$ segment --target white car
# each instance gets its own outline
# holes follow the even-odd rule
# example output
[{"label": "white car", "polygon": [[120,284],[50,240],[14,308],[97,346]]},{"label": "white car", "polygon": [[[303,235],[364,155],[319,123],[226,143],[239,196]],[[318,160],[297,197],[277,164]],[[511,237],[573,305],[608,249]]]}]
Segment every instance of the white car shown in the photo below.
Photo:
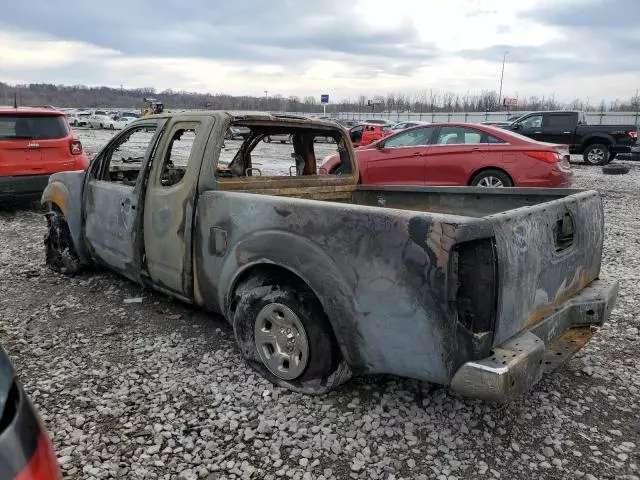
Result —
[{"label": "white car", "polygon": [[126,127],[129,123],[137,119],[138,118],[132,117],[127,117],[123,116],[111,121],[106,128],[118,130],[121,130]]},{"label": "white car", "polygon": [[72,127],[79,127],[88,125],[88,120],[91,115],[90,113],[82,112],[77,112],[75,113],[70,113],[67,117],[69,122]]},{"label": "white car", "polygon": [[88,119],[88,123],[90,128],[114,128],[110,126],[115,122],[113,118],[109,116],[105,113],[98,113],[94,112]]}]

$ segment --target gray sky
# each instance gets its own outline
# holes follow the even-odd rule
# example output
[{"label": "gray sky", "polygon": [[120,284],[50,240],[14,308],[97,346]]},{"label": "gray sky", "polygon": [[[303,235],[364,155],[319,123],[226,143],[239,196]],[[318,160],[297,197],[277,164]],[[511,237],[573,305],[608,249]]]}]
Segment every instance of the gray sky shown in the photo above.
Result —
[{"label": "gray sky", "polygon": [[640,0],[428,0],[357,0],[350,2],[331,0],[298,1],[294,0],[236,0],[230,2],[162,0],[151,2],[112,0],[102,2],[33,0],[9,3],[0,20],[0,80],[12,83],[36,82],[137,87],[251,95],[273,94],[307,96],[328,93],[335,99],[363,94],[409,93],[429,91],[465,93],[498,88],[503,53],[508,50],[503,93],[507,95],[555,95],[559,100],[629,98],[640,85]]}]

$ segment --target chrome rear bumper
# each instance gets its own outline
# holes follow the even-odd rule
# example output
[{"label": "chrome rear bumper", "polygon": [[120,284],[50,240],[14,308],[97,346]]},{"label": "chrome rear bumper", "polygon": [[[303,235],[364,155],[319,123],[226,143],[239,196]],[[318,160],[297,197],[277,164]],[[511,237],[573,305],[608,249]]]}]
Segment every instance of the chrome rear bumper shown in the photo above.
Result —
[{"label": "chrome rear bumper", "polygon": [[452,379],[451,389],[463,395],[493,401],[507,401],[526,392],[541,379],[543,373],[551,371],[563,363],[588,343],[598,327],[608,319],[615,304],[618,292],[618,281],[596,280],[578,294],[562,305],[562,307],[527,330],[523,330],[492,350],[491,356],[482,360],[467,362],[460,367]]}]

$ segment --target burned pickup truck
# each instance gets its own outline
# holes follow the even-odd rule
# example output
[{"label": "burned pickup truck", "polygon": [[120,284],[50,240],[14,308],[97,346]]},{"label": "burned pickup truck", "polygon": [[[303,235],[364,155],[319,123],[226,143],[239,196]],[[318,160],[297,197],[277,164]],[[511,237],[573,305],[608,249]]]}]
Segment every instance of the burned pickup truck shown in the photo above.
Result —
[{"label": "burned pickup truck", "polygon": [[[358,185],[357,163],[347,131],[333,122],[264,114],[212,112],[194,112],[143,117],[126,127],[95,156],[87,170],[53,175],[43,196],[49,228],[45,241],[47,262],[57,271],[73,274],[84,265],[101,264],[139,283],[224,316],[232,325],[240,351],[249,363],[270,381],[293,390],[310,393],[323,393],[356,374],[387,373],[444,384],[461,394],[492,400],[506,400],[523,392],[587,343],[597,326],[608,318],[617,295],[617,283],[599,278],[604,232],[603,208],[598,192],[574,190],[394,187],[372,188]],[[328,145],[339,153],[342,175],[326,175],[315,152]],[[241,141],[224,140],[229,127],[245,127],[251,132]],[[293,142],[282,145],[263,142],[265,136],[290,135]],[[316,137],[335,139],[329,144],[316,144]]]}]

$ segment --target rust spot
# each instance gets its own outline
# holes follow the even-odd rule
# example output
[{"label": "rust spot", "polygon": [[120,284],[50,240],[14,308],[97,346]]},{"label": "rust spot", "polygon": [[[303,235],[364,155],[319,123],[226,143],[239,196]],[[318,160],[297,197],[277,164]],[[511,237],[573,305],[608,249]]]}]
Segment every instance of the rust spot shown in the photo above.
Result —
[{"label": "rust spot", "polygon": [[533,311],[529,316],[526,323],[525,328],[529,329],[540,321],[553,313],[565,303],[589,285],[594,279],[586,276],[590,273],[587,271],[581,271],[579,275],[578,283],[576,286],[567,289],[558,293],[553,303],[540,307]]}]

